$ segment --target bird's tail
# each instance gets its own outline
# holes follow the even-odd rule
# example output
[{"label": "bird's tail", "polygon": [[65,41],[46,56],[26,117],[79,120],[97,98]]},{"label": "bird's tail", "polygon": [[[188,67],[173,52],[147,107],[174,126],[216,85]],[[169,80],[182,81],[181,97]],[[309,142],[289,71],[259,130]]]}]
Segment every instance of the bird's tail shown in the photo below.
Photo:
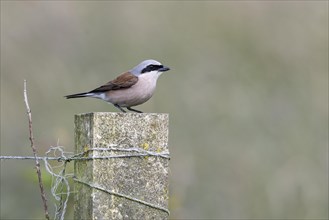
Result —
[{"label": "bird's tail", "polygon": [[79,93],[65,96],[67,99],[76,98],[89,97],[93,94],[91,94],[87,92],[83,92],[85,93]]}]

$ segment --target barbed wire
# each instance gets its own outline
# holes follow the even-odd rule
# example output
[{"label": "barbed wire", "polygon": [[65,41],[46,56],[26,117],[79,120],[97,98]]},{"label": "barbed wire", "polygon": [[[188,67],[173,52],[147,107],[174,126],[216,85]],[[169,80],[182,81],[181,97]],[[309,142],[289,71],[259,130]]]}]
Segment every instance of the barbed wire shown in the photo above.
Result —
[{"label": "barbed wire", "polygon": [[169,215],[170,214],[169,210],[160,206],[147,202],[144,201],[127,195],[120,193],[108,190],[102,187],[95,184],[90,184],[81,180],[77,179],[78,178],[73,177],[73,180],[77,182],[81,183],[90,187],[107,193],[113,195],[127,199],[133,201],[137,202],[150,207],[153,208],[164,211],[165,212]]},{"label": "barbed wire", "polygon": [[[68,157],[64,156],[52,157],[47,156],[43,157],[25,156],[0,156],[0,160],[7,160],[11,159],[24,160],[36,160],[34,159],[43,160],[48,160],[65,161],[69,162],[75,160],[85,160],[102,159],[117,158],[134,157],[155,156],[170,159],[169,153],[165,152],[160,152],[160,153],[149,151],[139,148],[122,149],[116,148],[90,148],[84,152],[77,154],[72,155],[74,156]],[[85,157],[81,157],[82,155],[87,153],[91,151],[113,151],[132,152],[136,152],[139,154],[129,154],[131,155],[125,154],[119,155],[99,156]]]},{"label": "barbed wire", "polygon": [[[75,181],[93,188],[110,194],[128,199],[165,212],[169,215],[170,214],[169,210],[163,207],[120,193],[111,191],[97,185],[85,182],[76,178],[73,173],[66,173],[66,166],[68,162],[79,160],[92,160],[105,159],[118,158],[141,157],[153,156],[154,157],[159,157],[170,160],[170,156],[168,151],[160,152],[155,152],[136,147],[132,147],[131,145],[112,144],[105,147],[95,148],[87,148],[82,152],[75,154],[71,152],[65,152],[62,146],[50,147],[50,149],[46,152],[44,157],[24,156],[0,156],[0,160],[35,160],[35,159],[44,161],[46,171],[52,176],[51,193],[55,200],[55,211],[54,220],[63,220],[66,212],[68,200],[71,193],[70,187],[68,179],[71,178]],[[125,153],[123,154],[100,156],[89,155],[90,152],[105,152],[108,151]],[[55,166],[50,165],[49,161],[56,161],[60,163],[59,165]],[[130,148],[120,148],[124,146]]]}]

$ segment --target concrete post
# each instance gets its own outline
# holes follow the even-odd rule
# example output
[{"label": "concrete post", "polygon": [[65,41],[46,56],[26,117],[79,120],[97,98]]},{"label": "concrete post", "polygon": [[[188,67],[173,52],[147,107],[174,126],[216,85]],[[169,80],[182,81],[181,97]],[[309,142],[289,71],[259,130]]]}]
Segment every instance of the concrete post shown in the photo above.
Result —
[{"label": "concrete post", "polygon": [[[168,122],[169,118],[167,114],[112,113],[88,113],[75,116],[75,149],[76,153],[85,152],[81,155],[84,159],[75,161],[75,190],[74,219],[168,219],[169,215],[168,208],[168,183],[169,161],[168,138]],[[95,157],[95,159],[87,159],[91,157]],[[167,154],[167,158],[163,154]]]}]

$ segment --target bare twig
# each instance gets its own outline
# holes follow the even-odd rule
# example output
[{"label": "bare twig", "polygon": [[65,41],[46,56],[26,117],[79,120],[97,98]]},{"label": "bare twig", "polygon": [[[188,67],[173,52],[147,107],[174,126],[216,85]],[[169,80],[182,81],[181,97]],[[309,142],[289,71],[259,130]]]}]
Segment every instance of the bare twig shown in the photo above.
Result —
[{"label": "bare twig", "polygon": [[40,190],[44,208],[45,216],[46,219],[49,220],[49,215],[48,211],[47,200],[44,189],[42,181],[40,166],[40,164],[37,156],[37,152],[36,148],[34,144],[34,140],[32,126],[32,116],[28,101],[27,94],[26,84],[26,80],[24,80],[24,100],[26,107],[28,117],[29,127],[29,138],[31,145],[31,146],[35,160],[36,171],[37,173]]}]

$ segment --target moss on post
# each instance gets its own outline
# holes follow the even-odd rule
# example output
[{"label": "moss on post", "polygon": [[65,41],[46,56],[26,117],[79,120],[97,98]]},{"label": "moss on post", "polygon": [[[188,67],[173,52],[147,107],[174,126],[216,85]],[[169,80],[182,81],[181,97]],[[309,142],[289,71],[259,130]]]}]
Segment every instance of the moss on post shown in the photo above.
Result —
[{"label": "moss on post", "polygon": [[[168,114],[104,113],[88,113],[75,116],[75,149],[76,153],[83,152],[87,152],[82,156],[89,157],[114,157],[106,159],[80,160],[75,161],[75,178],[80,181],[75,182],[75,198],[74,219],[167,219],[169,214],[165,211],[168,207],[168,183],[169,161],[167,158],[155,156],[141,156],[141,152],[151,151],[155,153],[168,152]],[[96,149],[106,149],[109,148],[114,149],[101,151]]]}]

